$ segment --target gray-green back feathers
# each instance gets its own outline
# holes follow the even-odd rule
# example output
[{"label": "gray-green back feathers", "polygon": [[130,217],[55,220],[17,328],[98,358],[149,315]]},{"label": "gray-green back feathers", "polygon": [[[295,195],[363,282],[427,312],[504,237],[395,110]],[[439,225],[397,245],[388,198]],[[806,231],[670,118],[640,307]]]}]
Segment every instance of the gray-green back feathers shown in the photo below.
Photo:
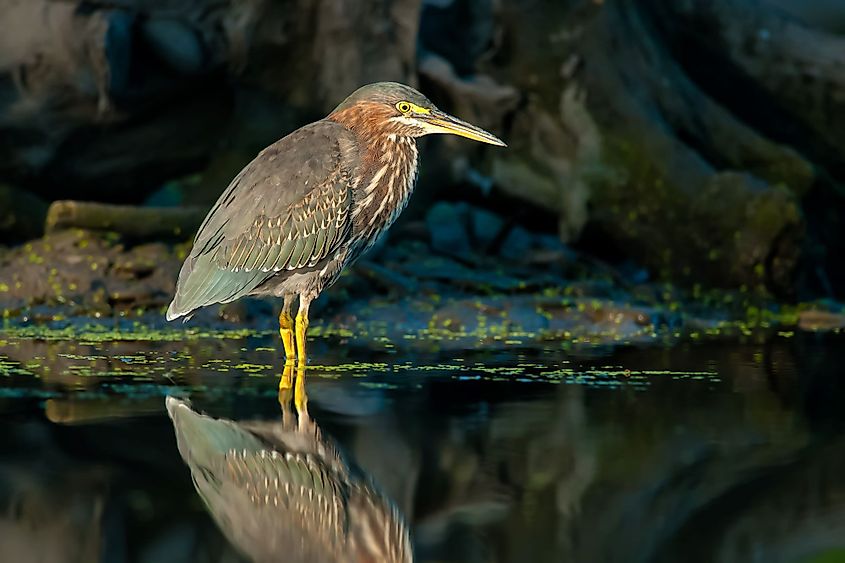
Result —
[{"label": "gray-green back feathers", "polygon": [[359,164],[357,141],[351,132],[337,123],[323,120],[303,127],[268,147],[243,169],[220,197],[199,229],[193,247],[180,272],[175,296],[167,311],[167,320],[173,320],[206,305],[229,302],[249,294],[273,276],[317,265],[338,250],[348,236],[350,224],[351,186]]}]

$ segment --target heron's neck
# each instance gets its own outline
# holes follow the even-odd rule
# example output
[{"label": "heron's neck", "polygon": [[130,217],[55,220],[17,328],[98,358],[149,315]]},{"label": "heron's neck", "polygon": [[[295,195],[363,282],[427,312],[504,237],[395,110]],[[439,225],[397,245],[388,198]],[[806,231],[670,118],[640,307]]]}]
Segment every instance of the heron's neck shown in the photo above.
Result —
[{"label": "heron's neck", "polygon": [[356,135],[361,157],[361,179],[353,190],[353,206],[352,210],[353,228],[356,236],[372,244],[383,231],[391,225],[405,207],[416,182],[418,163],[418,155],[415,138],[403,134],[403,128],[391,119],[392,111],[381,104],[362,102],[331,113],[327,118],[346,127]]},{"label": "heron's neck", "polygon": [[364,237],[373,240],[392,224],[407,204],[416,182],[418,167],[418,153],[415,138],[388,133],[371,139],[367,142],[363,162],[365,172],[362,176],[362,180],[354,191],[352,217],[357,231]]}]

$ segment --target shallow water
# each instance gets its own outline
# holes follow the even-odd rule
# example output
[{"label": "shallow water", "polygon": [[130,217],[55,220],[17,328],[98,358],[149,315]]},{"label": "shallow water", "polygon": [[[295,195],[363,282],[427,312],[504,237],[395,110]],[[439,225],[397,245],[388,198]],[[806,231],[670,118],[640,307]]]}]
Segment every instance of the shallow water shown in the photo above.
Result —
[{"label": "shallow water", "polygon": [[[346,460],[396,504],[410,530],[418,561],[845,561],[845,340],[814,335],[775,337],[762,344],[703,343],[673,347],[582,351],[577,356],[550,349],[415,355],[350,349],[332,340],[319,345],[305,376],[309,415],[327,439],[337,443]],[[201,502],[177,447],[173,426],[164,407],[167,394],[190,399],[197,411],[238,421],[259,419],[280,425],[278,342],[271,336],[204,335],[187,340],[123,340],[101,335],[35,337],[20,333],[0,337],[0,413],[4,429],[0,452],[0,561],[241,561],[251,546],[233,546]],[[264,522],[270,531],[291,523]]]}]

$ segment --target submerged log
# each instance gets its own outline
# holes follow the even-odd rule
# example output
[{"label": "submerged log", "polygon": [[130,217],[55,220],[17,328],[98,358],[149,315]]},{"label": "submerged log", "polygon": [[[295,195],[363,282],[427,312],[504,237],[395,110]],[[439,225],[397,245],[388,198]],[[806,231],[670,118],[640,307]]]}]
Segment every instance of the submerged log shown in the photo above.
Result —
[{"label": "submerged log", "polygon": [[132,239],[146,240],[184,238],[191,236],[199,227],[207,211],[201,207],[166,208],[126,206],[74,201],[56,201],[50,207],[47,214],[46,229],[47,233],[76,228],[115,232]]}]

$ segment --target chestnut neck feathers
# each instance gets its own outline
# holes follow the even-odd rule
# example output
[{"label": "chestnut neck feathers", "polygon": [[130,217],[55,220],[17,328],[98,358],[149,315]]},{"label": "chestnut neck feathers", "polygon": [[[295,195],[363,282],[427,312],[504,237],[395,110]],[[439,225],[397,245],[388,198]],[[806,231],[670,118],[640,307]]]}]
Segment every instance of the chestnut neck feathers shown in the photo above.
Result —
[{"label": "chestnut neck feathers", "polygon": [[353,190],[352,200],[353,238],[366,241],[365,248],[374,243],[380,234],[390,226],[406,205],[413,189],[417,177],[418,163],[416,141],[407,127],[390,119],[397,113],[387,104],[374,102],[360,102],[334,112],[327,118],[349,128],[358,139],[362,163],[361,180]]}]

